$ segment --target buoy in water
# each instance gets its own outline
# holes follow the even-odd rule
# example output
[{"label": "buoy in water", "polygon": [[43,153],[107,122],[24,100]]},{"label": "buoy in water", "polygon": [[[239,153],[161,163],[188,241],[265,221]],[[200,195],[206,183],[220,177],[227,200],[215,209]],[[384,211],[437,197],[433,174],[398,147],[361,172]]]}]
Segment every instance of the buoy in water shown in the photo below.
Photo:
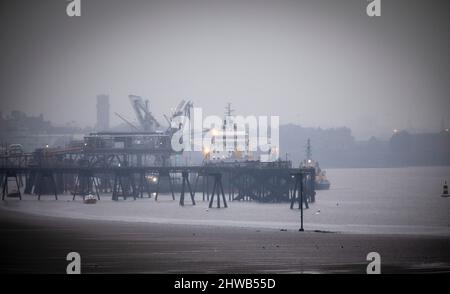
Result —
[{"label": "buoy in water", "polygon": [[443,191],[441,195],[441,197],[449,197],[450,195],[449,196],[447,181],[444,181],[443,190]]}]

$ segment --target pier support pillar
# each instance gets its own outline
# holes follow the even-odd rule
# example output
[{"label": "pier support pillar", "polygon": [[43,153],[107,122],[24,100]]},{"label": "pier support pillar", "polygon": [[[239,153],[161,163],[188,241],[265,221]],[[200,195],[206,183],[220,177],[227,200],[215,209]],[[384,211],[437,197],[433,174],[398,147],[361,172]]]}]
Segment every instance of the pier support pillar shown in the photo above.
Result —
[{"label": "pier support pillar", "polygon": [[172,199],[175,200],[175,195],[174,193],[172,180],[170,174],[170,172],[163,171],[159,172],[157,186],[156,190],[155,201],[159,200],[158,199],[160,188],[161,177],[167,177],[168,179],[170,190],[172,195]]},{"label": "pier support pillar", "polygon": [[97,180],[94,176],[90,171],[80,171],[78,174],[75,185],[73,193],[73,201],[77,195],[83,197],[83,200],[85,200],[86,195],[91,194],[91,193],[96,195],[98,200],[100,200],[99,190],[99,186]]},{"label": "pier support pillar", "polygon": [[150,191],[148,182],[146,178],[145,172],[141,172],[139,176],[139,185],[138,189],[140,198],[143,198],[144,194],[144,192],[146,192],[148,196],[148,198],[151,198],[151,193]]},{"label": "pier support pillar", "polygon": [[135,189],[133,174],[126,173],[122,172],[116,172],[115,175],[113,187],[112,200],[116,201],[119,200],[119,197],[124,197],[122,198],[127,199],[129,197],[133,197],[134,200],[136,200],[136,187]]},{"label": "pier support pillar", "polygon": [[215,194],[216,194],[217,191],[217,208],[221,208],[220,198],[222,197],[224,203],[224,207],[227,208],[227,204],[226,199],[223,188],[222,181],[222,174],[218,173],[213,173],[215,174],[210,174],[214,179],[214,181],[212,193],[211,198],[209,204],[209,208],[211,208],[213,204]]},{"label": "pier support pillar", "polygon": [[299,204],[299,209],[303,209],[303,203],[305,207],[305,208],[309,208],[308,202],[307,199],[304,194],[304,177],[303,173],[295,173],[291,175],[294,177],[294,188],[292,194],[290,207],[292,210],[296,202],[300,203]]},{"label": "pier support pillar", "polygon": [[34,187],[34,191],[38,196],[38,200],[40,200],[42,194],[48,192],[50,187],[54,191],[55,200],[58,200],[56,183],[52,172],[50,171],[38,171],[35,180]]},{"label": "pier support pillar", "polygon": [[[8,197],[18,197],[21,201],[22,197],[21,199],[20,185],[17,173],[15,172],[7,172],[3,178],[2,177],[3,182],[2,189],[2,200],[6,199],[5,198],[5,196]],[[8,191],[8,186],[9,178],[14,178],[17,188],[18,193],[9,194]]]},{"label": "pier support pillar", "polygon": [[191,186],[189,180],[189,174],[187,171],[183,171],[182,174],[182,182],[180,200],[180,206],[184,206],[184,198],[186,186],[189,190],[190,196],[191,196],[192,204],[195,205],[195,201],[194,196],[195,198],[195,192],[192,191]]}]

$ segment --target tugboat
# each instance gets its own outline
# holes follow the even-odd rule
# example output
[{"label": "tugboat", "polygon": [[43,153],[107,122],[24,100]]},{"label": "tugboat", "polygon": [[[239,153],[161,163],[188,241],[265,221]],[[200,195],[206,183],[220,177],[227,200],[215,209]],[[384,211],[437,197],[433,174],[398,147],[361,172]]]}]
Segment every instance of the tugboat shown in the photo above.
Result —
[{"label": "tugboat", "polygon": [[320,168],[319,163],[316,161],[312,159],[312,155],[311,144],[309,137],[307,141],[306,152],[306,159],[301,162],[300,167],[311,167],[315,168],[315,176],[316,174],[315,183],[315,189],[318,190],[328,190],[330,187],[330,183],[326,176],[326,172]]}]

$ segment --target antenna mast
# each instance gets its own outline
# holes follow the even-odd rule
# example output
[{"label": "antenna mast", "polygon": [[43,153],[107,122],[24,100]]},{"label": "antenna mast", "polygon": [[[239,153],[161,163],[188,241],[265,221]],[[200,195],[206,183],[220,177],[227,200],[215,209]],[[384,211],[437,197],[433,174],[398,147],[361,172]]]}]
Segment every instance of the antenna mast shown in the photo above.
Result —
[{"label": "antenna mast", "polygon": [[309,160],[312,158],[312,155],[311,142],[309,137],[307,141],[306,152],[306,159]]}]

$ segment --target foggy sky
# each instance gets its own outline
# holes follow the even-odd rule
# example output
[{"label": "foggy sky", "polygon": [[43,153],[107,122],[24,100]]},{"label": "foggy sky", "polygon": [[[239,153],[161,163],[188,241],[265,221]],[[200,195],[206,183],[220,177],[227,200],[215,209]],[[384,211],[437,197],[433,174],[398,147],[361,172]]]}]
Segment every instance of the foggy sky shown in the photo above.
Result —
[{"label": "foggy sky", "polygon": [[156,1],[82,0],[82,16],[70,18],[65,13],[66,0],[37,1],[7,0],[0,3],[0,84],[1,110],[4,115],[15,108],[35,115],[43,113],[46,118],[60,124],[74,120],[81,126],[94,125],[96,120],[95,95],[103,93],[110,94],[112,123],[121,122],[112,112],[117,111],[128,118],[134,118],[127,96],[132,93],[149,99],[153,114],[163,123],[162,113],[167,113],[182,99],[190,99],[207,114],[222,115],[226,102],[231,102],[239,115],[280,115],[281,123],[292,123],[315,127],[349,126],[357,138],[364,139],[372,135],[388,136],[393,128],[438,131],[442,116],[450,126],[450,11],[448,1],[382,0],[382,17],[369,18],[365,12],[366,0],[335,1],[331,0],[286,1],[282,0],[166,0]]}]

